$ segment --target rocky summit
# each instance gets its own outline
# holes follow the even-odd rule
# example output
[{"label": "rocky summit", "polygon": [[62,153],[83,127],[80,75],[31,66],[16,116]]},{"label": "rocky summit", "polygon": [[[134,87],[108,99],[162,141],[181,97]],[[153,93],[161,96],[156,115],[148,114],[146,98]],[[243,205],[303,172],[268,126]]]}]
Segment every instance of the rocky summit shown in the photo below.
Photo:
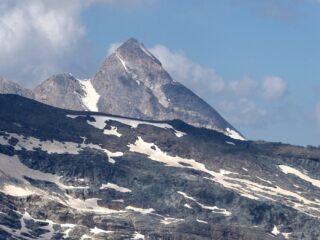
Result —
[{"label": "rocky summit", "polygon": [[21,96],[30,98],[34,98],[33,92],[30,90],[26,89],[22,87],[18,84],[14,82],[8,80],[2,77],[0,77],[0,94],[16,94]]},{"label": "rocky summit", "polygon": [[[73,111],[56,108],[16,95],[1,94],[0,102],[0,239],[75,239],[209,239],[320,239],[320,233],[320,149],[299,147],[277,143],[243,141],[231,138],[218,131],[195,127],[178,120],[160,122],[147,120],[142,120],[86,111]],[[120,55],[121,59],[128,62],[130,56]],[[112,55],[108,61],[116,61],[117,55]],[[161,70],[160,64],[152,66]],[[127,65],[133,72],[134,66]]]},{"label": "rocky summit", "polygon": [[150,120],[167,120],[180,119],[193,126],[213,129],[224,133],[232,137],[240,139],[245,139],[239,132],[208,104],[190,90],[178,82],[171,78],[169,74],[163,67],[161,63],[143,44],[132,38],[121,45],[116,51],[106,58],[99,70],[91,79],[81,80],[77,79],[70,74],[58,74],[51,77],[32,90],[27,90],[31,93],[26,96],[25,92],[15,90],[15,88],[10,91],[2,91],[0,80],[0,93],[8,93],[19,94],[56,107],[74,110],[85,110],[97,112],[101,112],[128,117]]},{"label": "rocky summit", "polygon": [[204,127],[213,129],[230,134],[238,134],[232,126],[228,123],[209,105],[191,91],[178,82],[174,81],[163,67],[159,60],[154,57],[143,45],[134,39],[130,39],[123,44],[112,54],[105,60],[100,69],[92,80],[92,84],[101,97],[97,103],[99,111],[105,112],[123,116],[154,120],[165,120],[180,119],[188,123],[198,127]]}]

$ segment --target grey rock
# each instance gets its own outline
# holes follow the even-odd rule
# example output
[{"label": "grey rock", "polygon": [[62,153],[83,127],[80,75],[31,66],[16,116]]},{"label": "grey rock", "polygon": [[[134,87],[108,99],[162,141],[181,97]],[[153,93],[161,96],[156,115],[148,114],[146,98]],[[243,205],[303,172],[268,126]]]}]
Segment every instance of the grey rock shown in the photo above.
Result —
[{"label": "grey rock", "polygon": [[174,81],[168,73],[162,66],[161,62],[157,59],[145,48],[143,44],[132,38],[123,44],[112,54],[105,60],[98,72],[92,80],[93,85],[101,97],[98,104],[99,111],[112,114],[130,117],[154,120],[167,120],[180,119],[194,126],[213,129],[225,132],[227,128],[235,130],[232,126],[217,113],[212,107],[191,91],[178,82]]},{"label": "grey rock", "polygon": [[24,97],[33,98],[33,94],[31,90],[26,89],[22,87],[18,84],[14,82],[8,80],[2,77],[0,77],[0,94],[16,94]]},{"label": "grey rock", "polygon": [[36,100],[50,105],[66,109],[77,110],[86,110],[81,99],[84,94],[84,92],[78,80],[70,74],[58,74],[53,76],[46,80],[35,88],[33,89],[34,97]]},{"label": "grey rock", "polygon": [[22,95],[53,106],[66,109],[97,111],[121,116],[145,119],[150,120],[167,120],[180,119],[194,126],[207,128],[217,130],[230,136],[230,131],[234,131],[242,138],[241,134],[208,104],[190,90],[181,84],[173,80],[166,70],[163,68],[161,62],[157,59],[145,48],[143,44],[132,38],[119,47],[114,53],[107,57],[94,77],[86,81],[82,81],[77,79],[70,74],[58,74],[51,77],[32,90],[23,90],[16,84],[10,83],[10,88],[6,82],[0,82],[0,93],[10,93]]},{"label": "grey rock", "polygon": [[[320,189],[317,183],[320,179],[320,149],[299,147],[285,144],[236,140],[214,130],[194,127],[178,120],[162,122],[137,120],[98,113],[73,111],[55,108],[15,95],[0,95],[0,239],[86,239],[133,239],[143,235],[145,239],[242,239],[246,240],[267,239],[319,239]],[[22,189],[31,191],[23,197]],[[13,191],[9,186],[17,187],[21,191]],[[116,184],[108,187],[102,187],[108,183]]]}]

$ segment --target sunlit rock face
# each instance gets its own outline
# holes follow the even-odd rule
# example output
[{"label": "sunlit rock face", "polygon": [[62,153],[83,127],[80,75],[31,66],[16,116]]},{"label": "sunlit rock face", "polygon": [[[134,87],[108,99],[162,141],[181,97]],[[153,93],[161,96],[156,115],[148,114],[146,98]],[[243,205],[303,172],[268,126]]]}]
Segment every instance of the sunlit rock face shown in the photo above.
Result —
[{"label": "sunlit rock face", "polygon": [[66,109],[77,110],[87,110],[82,99],[84,98],[86,93],[78,80],[70,74],[58,74],[49,78],[42,83],[40,85],[33,89],[34,94],[34,98],[38,101],[54,106]]},{"label": "sunlit rock face", "polygon": [[0,95],[0,239],[253,239],[317,239],[320,235],[319,225],[320,207],[320,150],[316,148],[305,148],[275,143],[244,141],[231,138],[217,131],[197,128],[178,120],[161,122],[140,120],[98,113],[58,109],[17,95]]},{"label": "sunlit rock face", "polygon": [[10,93],[22,95],[53,106],[66,109],[86,111],[101,112],[128,117],[150,120],[167,120],[180,119],[196,127],[203,127],[213,129],[224,133],[235,138],[243,139],[242,135],[216,112],[213,108],[190,90],[178,82],[173,80],[157,58],[156,58],[145,48],[143,44],[132,38],[119,47],[116,51],[106,58],[102,65],[95,75],[90,79],[81,80],[76,78],[71,73],[63,74],[56,74],[46,80],[32,90],[27,90],[12,82],[0,82],[0,93]]},{"label": "sunlit rock face", "polygon": [[33,98],[34,96],[31,90],[26,89],[22,87],[18,84],[8,80],[2,77],[0,77],[0,94],[17,94],[24,97]]},{"label": "sunlit rock face", "polygon": [[144,46],[136,40],[131,38],[123,44],[112,54],[105,60],[98,72],[92,80],[93,85],[101,97],[98,104],[100,111],[123,116],[154,120],[167,120],[180,119],[188,123],[198,127],[204,127],[221,131],[230,134],[228,130],[236,130],[228,123],[209,105],[191,91],[178,82],[174,81],[168,73],[162,66],[159,60],[152,55]]}]

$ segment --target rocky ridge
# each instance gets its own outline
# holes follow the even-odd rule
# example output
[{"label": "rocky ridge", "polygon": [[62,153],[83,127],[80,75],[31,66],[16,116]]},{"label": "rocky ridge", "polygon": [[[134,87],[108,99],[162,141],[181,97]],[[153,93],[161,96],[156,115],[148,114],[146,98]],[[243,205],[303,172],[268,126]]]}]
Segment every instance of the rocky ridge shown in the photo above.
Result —
[{"label": "rocky ridge", "polygon": [[163,68],[161,62],[148,51],[144,46],[135,39],[131,38],[119,47],[116,51],[106,58],[96,75],[90,79],[84,80],[80,80],[69,74],[58,74],[51,77],[32,90],[25,90],[14,83],[10,84],[15,86],[4,90],[0,80],[0,93],[10,93],[22,95],[53,106],[66,109],[77,110],[83,110],[101,112],[128,117],[150,120],[167,120],[180,119],[194,126],[208,128],[216,130],[238,139],[245,139],[239,132],[208,104],[183,85],[173,80],[166,70]]},{"label": "rocky ridge", "polygon": [[194,127],[178,120],[162,122],[140,120],[92,112],[82,112],[59,109],[16,95],[0,95],[0,239],[200,239],[319,239],[320,193],[320,150],[316,148],[306,148],[277,143],[242,141],[234,139],[214,130]]}]

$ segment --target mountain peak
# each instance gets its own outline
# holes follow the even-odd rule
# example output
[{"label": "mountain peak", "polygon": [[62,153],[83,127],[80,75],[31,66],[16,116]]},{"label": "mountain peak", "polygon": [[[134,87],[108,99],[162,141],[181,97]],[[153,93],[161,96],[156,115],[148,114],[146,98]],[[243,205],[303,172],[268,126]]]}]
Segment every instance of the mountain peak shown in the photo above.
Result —
[{"label": "mountain peak", "polygon": [[144,47],[143,43],[140,43],[137,39],[133,38],[129,38],[128,40],[123,43],[117,48],[116,52],[119,51],[125,50],[128,51],[132,51],[142,49],[140,48]]},{"label": "mountain peak", "polygon": [[121,45],[122,46],[135,47],[139,47],[143,44],[141,43],[136,39],[132,37],[130,38]]},{"label": "mountain peak", "polygon": [[29,90],[19,85],[19,84],[9,80],[1,76],[0,77],[0,94],[18,94],[25,97],[32,98],[33,96],[32,92]]},{"label": "mountain peak", "polygon": [[161,64],[159,60],[145,47],[143,43],[139,42],[136,38],[130,38],[119,47],[117,49],[115,52],[116,55],[125,56],[125,58],[132,59],[132,60],[139,59],[151,60],[155,63],[161,66]]},{"label": "mountain peak", "polygon": [[57,73],[59,74],[55,74],[48,78],[46,81],[52,81],[57,83],[58,84],[66,84],[70,81],[76,81],[76,78],[70,73]]},{"label": "mountain peak", "polygon": [[130,38],[125,42],[112,54],[105,60],[98,72],[92,80],[92,85],[100,96],[98,105],[100,111],[116,115],[151,120],[165,120],[180,119],[194,126],[209,128],[222,132],[229,136],[243,139],[241,135],[217,112],[208,104],[186,87],[174,80],[161,64],[159,60],[149,52],[145,46],[134,38]]},{"label": "mountain peak", "polygon": [[33,89],[34,95],[35,95],[35,99],[39,101],[44,103],[62,108],[74,110],[83,110],[87,109],[83,106],[82,97],[85,93],[79,81],[70,73],[59,73],[61,74],[56,74],[50,77],[42,83]]}]

